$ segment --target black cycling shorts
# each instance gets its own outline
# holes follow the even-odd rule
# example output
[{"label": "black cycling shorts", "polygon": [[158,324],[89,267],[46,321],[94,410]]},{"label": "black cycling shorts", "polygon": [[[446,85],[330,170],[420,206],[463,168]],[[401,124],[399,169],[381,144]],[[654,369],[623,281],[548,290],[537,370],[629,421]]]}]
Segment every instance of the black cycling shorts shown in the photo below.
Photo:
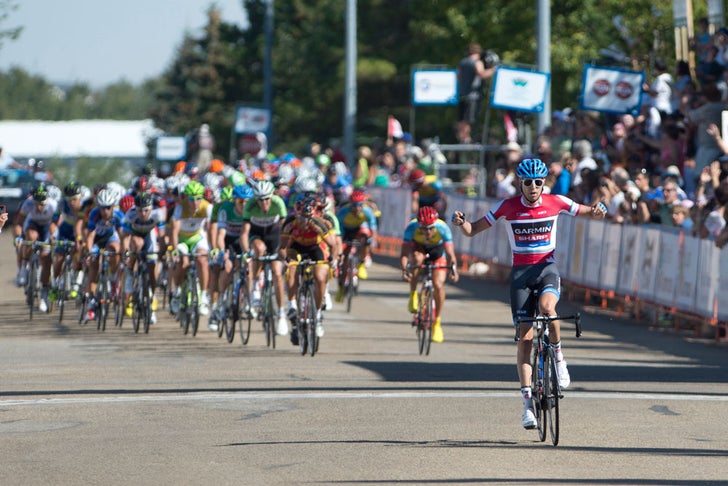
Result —
[{"label": "black cycling shorts", "polygon": [[551,292],[560,297],[560,277],[556,263],[546,263],[542,264],[513,266],[511,274],[510,299],[513,319],[515,324],[517,318],[531,317],[535,316],[538,310],[538,296],[546,292]]}]

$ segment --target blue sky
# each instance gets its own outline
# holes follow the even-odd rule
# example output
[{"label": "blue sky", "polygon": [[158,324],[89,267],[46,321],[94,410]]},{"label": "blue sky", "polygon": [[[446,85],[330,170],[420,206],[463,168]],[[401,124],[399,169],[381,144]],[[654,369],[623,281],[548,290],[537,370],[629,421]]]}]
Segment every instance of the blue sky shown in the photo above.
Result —
[{"label": "blue sky", "polygon": [[6,41],[0,50],[0,70],[6,71],[13,66],[21,67],[31,73],[43,76],[49,81],[58,83],[83,82],[97,88],[122,79],[137,84],[148,78],[158,76],[170,63],[186,32],[199,34],[206,21],[206,11],[213,2],[221,9],[223,21],[245,25],[246,19],[241,0],[14,0],[18,10],[12,11],[0,28],[23,26],[23,31],[17,41]]}]

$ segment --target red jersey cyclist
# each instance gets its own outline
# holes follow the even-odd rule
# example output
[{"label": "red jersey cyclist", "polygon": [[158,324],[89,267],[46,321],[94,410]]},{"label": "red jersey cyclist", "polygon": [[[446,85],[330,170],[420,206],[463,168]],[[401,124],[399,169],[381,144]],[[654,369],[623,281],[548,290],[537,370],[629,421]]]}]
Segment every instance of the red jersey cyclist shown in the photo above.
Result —
[{"label": "red jersey cyclist", "polygon": [[[535,304],[530,297],[532,291],[536,290],[538,294],[538,310],[540,315],[555,316],[557,303],[560,297],[560,277],[554,258],[556,239],[557,219],[560,213],[602,219],[606,215],[607,207],[599,201],[591,206],[579,204],[564,196],[543,193],[543,185],[549,169],[541,160],[528,158],[521,161],[517,168],[516,173],[519,179],[520,195],[505,199],[494,205],[486,215],[473,222],[467,221],[463,212],[457,211],[453,213],[452,220],[465,236],[473,236],[493,226],[498,219],[505,219],[509,225],[509,238],[513,254],[510,297],[512,314],[515,324],[517,317],[528,317],[534,314]],[[531,389],[530,385],[531,367],[529,360],[532,347],[533,331],[531,326],[521,325],[517,350],[517,365],[524,405],[522,420],[523,427],[529,429],[536,427],[537,422],[531,408]],[[559,321],[553,321],[549,328],[549,336],[556,353],[556,368],[560,386],[566,389],[570,383],[570,377],[561,348]]]},{"label": "red jersey cyclist", "polygon": [[410,290],[410,296],[407,309],[412,313],[418,312],[417,288],[419,267],[426,261],[446,268],[440,268],[433,270],[433,281],[435,304],[435,319],[432,332],[432,341],[438,343],[443,342],[444,338],[441,326],[441,317],[445,299],[444,283],[449,269],[451,269],[450,277],[453,282],[457,282],[456,259],[452,238],[452,232],[445,222],[438,218],[438,213],[433,207],[425,206],[419,209],[417,217],[408,224],[405,230],[401,252],[400,261],[403,279],[409,282]]}]

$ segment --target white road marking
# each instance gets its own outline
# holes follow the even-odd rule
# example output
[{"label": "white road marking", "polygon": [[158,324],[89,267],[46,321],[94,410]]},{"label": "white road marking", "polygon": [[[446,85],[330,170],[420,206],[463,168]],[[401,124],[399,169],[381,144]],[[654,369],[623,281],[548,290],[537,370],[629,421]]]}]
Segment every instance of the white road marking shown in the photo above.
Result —
[{"label": "white road marking", "polygon": [[[380,399],[447,398],[461,399],[474,398],[509,398],[520,397],[520,393],[515,392],[368,392],[303,392],[299,393],[277,392],[242,392],[207,394],[194,394],[124,395],[97,396],[73,398],[50,398],[7,400],[0,400],[0,408],[35,406],[49,406],[88,404],[103,404],[161,402],[206,402],[261,400],[295,400],[318,399]],[[690,394],[614,392],[569,392],[565,395],[570,399],[598,399],[627,400],[674,401],[728,402],[728,395],[712,395]]]}]

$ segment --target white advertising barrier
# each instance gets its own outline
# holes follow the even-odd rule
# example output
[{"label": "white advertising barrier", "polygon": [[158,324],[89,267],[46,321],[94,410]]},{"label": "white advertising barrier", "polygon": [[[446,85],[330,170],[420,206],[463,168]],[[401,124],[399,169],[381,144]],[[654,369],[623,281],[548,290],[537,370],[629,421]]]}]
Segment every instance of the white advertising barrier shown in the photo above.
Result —
[{"label": "white advertising barrier", "polygon": [[718,307],[718,318],[722,321],[728,321],[728,253],[728,249],[719,250],[715,249],[716,253],[721,254],[722,258],[719,258],[720,263],[719,280],[719,284],[717,293]]},{"label": "white advertising barrier", "polygon": [[619,264],[621,249],[622,226],[614,224],[607,224],[603,222],[591,221],[592,224],[600,224],[604,227],[603,238],[603,243],[601,255],[601,265],[599,275],[601,288],[606,291],[617,291],[617,286],[620,266]]},{"label": "white advertising barrier", "polygon": [[411,193],[403,189],[373,187],[369,191],[373,199],[377,204],[382,214],[379,221],[380,226],[377,231],[384,236],[402,237],[406,226],[411,218]]},{"label": "white advertising barrier", "polygon": [[633,226],[624,226],[622,231],[621,250],[619,261],[619,274],[617,284],[617,292],[623,295],[635,295],[637,284],[636,277],[637,279],[638,265],[640,264],[641,238],[641,227]]},{"label": "white advertising barrier", "polygon": [[[559,217],[555,258],[563,280],[601,290],[610,290],[620,295],[638,298],[646,302],[663,305],[707,318],[717,317],[722,320],[728,320],[728,252],[721,260],[720,255],[728,250],[719,250],[712,239],[700,239],[656,226],[618,225],[563,215]],[[453,226],[454,245],[457,253],[466,254],[509,267],[512,261],[507,224],[500,220],[495,226],[473,238],[466,238]],[[382,210],[380,233],[385,236],[402,237],[404,227],[410,216],[410,192],[404,189],[373,188],[371,192]],[[453,210],[462,210],[471,222],[482,218],[497,200],[469,198],[452,194],[449,205],[448,224]]]},{"label": "white advertising barrier", "polygon": [[685,236],[680,247],[680,256],[676,270],[675,302],[675,306],[683,311],[692,313],[695,312],[696,294],[696,290],[698,283],[698,274],[695,270],[699,268],[699,263],[701,244],[701,239],[691,236]]},{"label": "white advertising barrier", "polygon": [[719,254],[713,240],[700,240],[699,264],[697,270],[698,277],[696,290],[695,313],[706,316],[713,316],[715,311],[717,294],[719,269]]},{"label": "white advertising barrier", "polygon": [[675,303],[675,292],[678,274],[675,270],[679,267],[680,253],[680,245],[681,235],[679,232],[663,231],[660,236],[657,270],[655,284],[655,302],[663,305],[672,307]]}]

